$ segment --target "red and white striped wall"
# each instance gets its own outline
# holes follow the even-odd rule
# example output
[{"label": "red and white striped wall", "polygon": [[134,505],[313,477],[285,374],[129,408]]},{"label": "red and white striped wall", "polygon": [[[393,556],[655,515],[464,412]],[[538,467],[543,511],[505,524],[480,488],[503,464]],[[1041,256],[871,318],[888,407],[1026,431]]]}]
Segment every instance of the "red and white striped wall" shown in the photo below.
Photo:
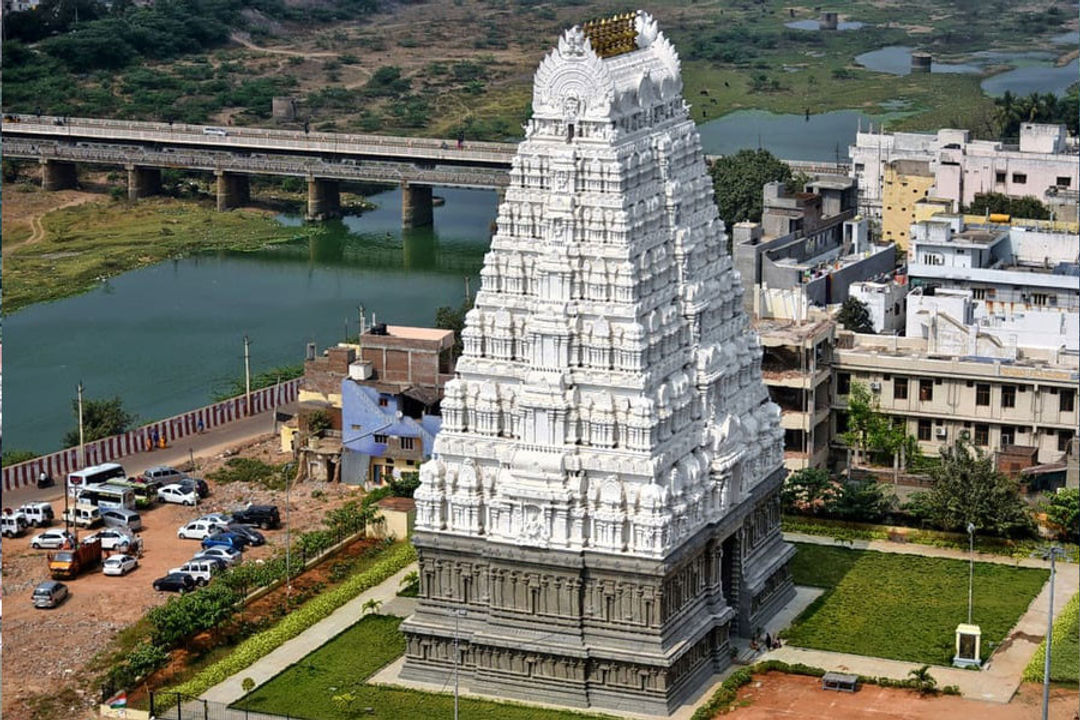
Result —
[{"label": "red and white striped wall", "polygon": [[[173,417],[146,425],[128,432],[89,443],[85,446],[87,466],[113,461],[131,455],[147,451],[155,430],[170,446],[176,440],[199,432],[199,421],[202,420],[202,430],[208,430],[297,400],[300,382],[298,378],[252,392],[250,414],[244,396],[236,397]],[[35,484],[38,477],[43,470],[59,482],[69,473],[80,469],[78,447],[65,450],[1,469],[4,492]]]}]

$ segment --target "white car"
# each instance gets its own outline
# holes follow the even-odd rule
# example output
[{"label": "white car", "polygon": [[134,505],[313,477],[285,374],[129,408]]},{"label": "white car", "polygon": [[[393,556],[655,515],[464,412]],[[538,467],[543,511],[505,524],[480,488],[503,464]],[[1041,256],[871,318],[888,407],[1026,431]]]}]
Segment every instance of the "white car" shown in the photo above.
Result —
[{"label": "white car", "polygon": [[190,522],[179,528],[177,534],[179,539],[193,539],[200,540],[219,531],[224,527],[213,522],[200,519]]},{"label": "white car", "polygon": [[33,549],[54,549],[62,547],[67,542],[74,544],[74,536],[65,530],[50,530],[38,534],[32,538],[30,544]]},{"label": "white car", "polygon": [[212,513],[202,516],[197,520],[213,523],[223,528],[232,522],[232,515],[225,513]]},{"label": "white car", "polygon": [[200,551],[193,556],[192,560],[196,560],[206,558],[221,559],[227,566],[231,566],[242,560],[242,553],[241,551],[222,546],[214,546]]},{"label": "white car", "polygon": [[101,543],[102,550],[111,550],[118,549],[125,552],[139,544],[135,537],[128,533],[116,528],[106,528],[96,533],[93,537],[97,537]]},{"label": "white car", "polygon": [[219,566],[215,561],[208,559],[192,559],[180,567],[171,569],[167,572],[170,574],[186,574],[191,576],[197,586],[206,586],[210,581],[219,571]]},{"label": "white car", "polygon": [[195,506],[198,501],[198,496],[196,492],[185,490],[181,485],[173,483],[160,488],[157,492],[158,499],[165,502],[181,504],[191,506]]},{"label": "white car", "polygon": [[135,569],[138,565],[138,559],[130,555],[115,555],[106,559],[103,564],[103,574],[108,575],[123,576],[128,572]]}]

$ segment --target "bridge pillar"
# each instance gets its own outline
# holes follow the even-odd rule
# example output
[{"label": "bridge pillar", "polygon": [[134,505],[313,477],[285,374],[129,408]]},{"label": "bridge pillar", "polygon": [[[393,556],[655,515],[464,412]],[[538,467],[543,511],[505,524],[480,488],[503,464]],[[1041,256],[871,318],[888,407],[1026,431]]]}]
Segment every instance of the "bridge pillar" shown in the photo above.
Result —
[{"label": "bridge pillar", "polygon": [[247,204],[250,200],[250,190],[249,179],[247,175],[231,173],[219,170],[214,172],[217,178],[217,211],[226,211]]},{"label": "bridge pillar", "polygon": [[160,168],[137,166],[132,164],[126,166],[128,174],[128,198],[132,201],[160,193],[161,187],[161,172]]},{"label": "bridge pillar", "polygon": [[341,216],[339,181],[320,179],[308,177],[308,188],[307,219],[318,221]]},{"label": "bridge pillar", "polygon": [[433,195],[431,186],[415,185],[403,181],[402,186],[402,228],[411,228],[427,226],[433,224]]},{"label": "bridge pillar", "polygon": [[46,191],[54,191],[73,188],[77,186],[77,175],[75,163],[65,162],[49,159],[44,159],[39,161],[42,167],[42,189]]}]

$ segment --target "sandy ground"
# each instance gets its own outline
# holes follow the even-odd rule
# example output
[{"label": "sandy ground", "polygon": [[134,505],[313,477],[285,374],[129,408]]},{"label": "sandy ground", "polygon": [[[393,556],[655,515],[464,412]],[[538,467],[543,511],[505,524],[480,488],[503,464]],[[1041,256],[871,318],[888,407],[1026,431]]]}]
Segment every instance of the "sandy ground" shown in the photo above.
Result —
[{"label": "sandy ground", "polygon": [[[912,691],[862,685],[855,694],[822,690],[819,678],[772,673],[754,676],[754,681],[739,692],[735,710],[726,714],[734,720],[781,720],[785,718],[797,718],[801,720],[839,720],[869,718],[881,720],[1022,720],[1039,718],[1041,705],[1041,685],[1025,684],[1009,704],[996,704],[952,696],[922,697]],[[1052,693],[1049,717],[1053,720],[1071,720],[1077,709],[1077,691],[1056,689]]]},{"label": "sandy ground", "polygon": [[[21,701],[79,677],[81,669],[123,629],[172,595],[153,591],[151,582],[187,560],[201,548],[198,541],[177,539],[177,527],[203,514],[234,508],[247,502],[278,505],[284,518],[284,494],[237,484],[216,486],[212,483],[211,494],[195,508],[164,504],[141,513],[145,529],[140,533],[146,550],[138,569],[124,577],[105,577],[98,568],[68,583],[72,596],[55,610],[35,610],[29,601],[35,585],[48,577],[45,552],[31,549],[28,544],[37,531],[3,542],[3,588],[7,609],[4,626],[3,709],[3,718],[16,718]],[[304,483],[294,486],[290,495],[293,532],[320,527],[326,511],[353,496],[353,490],[339,486],[319,484],[326,498],[312,499],[313,484]],[[276,437],[244,446],[240,454],[281,463],[289,457],[273,453]],[[284,544],[285,529],[265,532],[267,544],[259,548],[251,548],[244,554],[250,558],[267,557]],[[221,466],[226,458],[218,457],[199,464],[204,472]]]}]

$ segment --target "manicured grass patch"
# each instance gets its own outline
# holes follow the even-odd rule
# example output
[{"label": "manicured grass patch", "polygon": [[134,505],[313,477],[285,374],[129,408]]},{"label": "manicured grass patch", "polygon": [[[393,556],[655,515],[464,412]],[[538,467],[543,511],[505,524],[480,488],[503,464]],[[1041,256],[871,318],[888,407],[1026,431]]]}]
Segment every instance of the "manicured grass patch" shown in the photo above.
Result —
[{"label": "manicured grass patch", "polygon": [[[402,654],[405,648],[404,636],[397,630],[402,618],[377,615],[369,615],[312,653],[242,699],[235,705],[239,708],[314,720],[350,720],[355,717],[384,719],[453,717],[453,695],[371,685],[365,682],[376,671]],[[462,697],[460,701],[460,716],[476,720],[578,720],[611,716],[593,715]],[[373,713],[364,712],[373,707]]]},{"label": "manicured grass patch", "polygon": [[[825,587],[829,589],[803,612],[786,634],[788,642],[799,646],[930,664],[949,664],[954,650],[955,625],[967,619],[968,564],[964,561],[799,544],[793,571],[797,583]],[[982,626],[982,657],[987,658],[1042,588],[1049,574],[1046,570],[976,562],[974,577],[974,622]]]},{"label": "manicured grass patch", "polygon": [[[1078,635],[1080,620],[1080,594],[1074,595],[1054,624],[1050,680],[1075,685],[1080,677],[1080,641]],[[1045,640],[1040,645],[1025,671],[1023,676],[1024,680],[1042,682],[1045,658]]]}]

